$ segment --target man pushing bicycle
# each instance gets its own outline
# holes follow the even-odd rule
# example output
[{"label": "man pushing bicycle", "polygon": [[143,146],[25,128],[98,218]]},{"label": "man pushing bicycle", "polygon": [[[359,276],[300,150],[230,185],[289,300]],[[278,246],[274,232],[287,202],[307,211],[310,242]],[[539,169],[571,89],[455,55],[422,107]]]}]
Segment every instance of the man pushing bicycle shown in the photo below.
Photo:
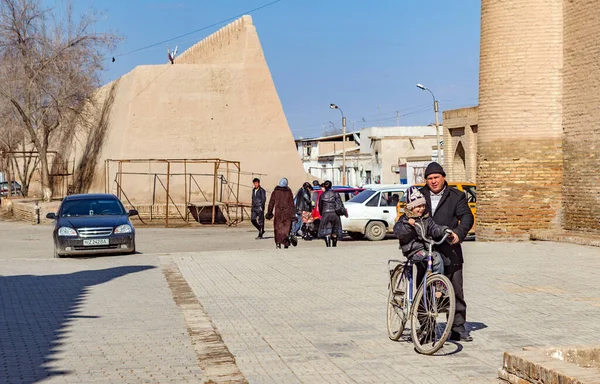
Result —
[{"label": "man pushing bicycle", "polygon": [[[399,240],[402,251],[405,257],[410,258],[415,262],[427,262],[427,257],[426,244],[423,236],[432,237],[435,241],[443,238],[446,231],[449,227],[436,224],[426,211],[426,201],[418,187],[412,186],[406,191],[406,207],[405,212],[396,223],[394,227],[394,233]],[[445,258],[438,252],[434,251],[432,255],[432,273],[444,274],[444,265],[450,265],[450,260]],[[448,238],[454,243],[458,241],[458,237],[453,231]]]}]

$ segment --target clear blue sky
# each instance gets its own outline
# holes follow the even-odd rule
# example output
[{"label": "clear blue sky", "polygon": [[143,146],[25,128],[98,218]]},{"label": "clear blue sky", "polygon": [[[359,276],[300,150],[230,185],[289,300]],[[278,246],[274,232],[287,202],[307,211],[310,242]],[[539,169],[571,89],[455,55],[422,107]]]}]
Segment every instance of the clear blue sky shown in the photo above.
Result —
[{"label": "clear blue sky", "polygon": [[[329,109],[329,103],[336,103],[343,109],[351,129],[353,120],[357,121],[356,128],[375,125],[395,125],[397,110],[400,114],[400,125],[421,125],[433,122],[432,99],[430,94],[415,87],[419,81],[433,90],[442,110],[476,105],[478,94],[480,0],[381,0],[373,1],[353,0],[282,0],[276,4],[252,14],[276,87],[290,126],[295,136],[312,137],[322,134],[322,123],[334,122],[338,129],[341,125],[339,112]],[[174,0],[168,1],[116,0],[76,1],[79,9],[90,5],[104,13],[98,29],[115,31],[124,37],[115,54],[127,52],[198,29],[268,3],[273,0]],[[118,57],[114,64],[107,61],[108,70],[103,77],[108,82],[143,64],[166,63],[166,43],[151,49]],[[169,43],[172,47],[178,44],[180,53],[224,25],[220,25]]]}]

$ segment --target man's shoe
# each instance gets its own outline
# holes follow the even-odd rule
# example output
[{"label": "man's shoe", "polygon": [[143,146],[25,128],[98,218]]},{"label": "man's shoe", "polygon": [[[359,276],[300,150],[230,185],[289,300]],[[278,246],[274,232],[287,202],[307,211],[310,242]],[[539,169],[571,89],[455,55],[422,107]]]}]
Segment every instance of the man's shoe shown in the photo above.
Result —
[{"label": "man's shoe", "polygon": [[452,341],[456,341],[469,342],[473,341],[473,337],[471,336],[467,333],[461,333],[454,331],[452,331],[450,336],[450,340]]}]

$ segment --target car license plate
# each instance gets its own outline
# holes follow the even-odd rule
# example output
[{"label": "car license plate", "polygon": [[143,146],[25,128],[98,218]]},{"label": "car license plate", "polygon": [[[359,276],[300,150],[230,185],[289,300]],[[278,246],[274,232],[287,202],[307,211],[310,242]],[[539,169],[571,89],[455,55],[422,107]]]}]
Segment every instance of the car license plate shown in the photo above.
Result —
[{"label": "car license plate", "polygon": [[83,245],[86,246],[94,246],[105,245],[109,245],[109,239],[84,239],[83,241]]}]

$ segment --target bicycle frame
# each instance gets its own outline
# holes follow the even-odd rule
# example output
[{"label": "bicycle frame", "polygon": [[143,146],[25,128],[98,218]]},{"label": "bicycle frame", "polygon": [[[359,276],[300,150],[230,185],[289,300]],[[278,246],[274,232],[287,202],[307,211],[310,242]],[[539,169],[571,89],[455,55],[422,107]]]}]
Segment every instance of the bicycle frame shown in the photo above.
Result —
[{"label": "bicycle frame", "polygon": [[[408,300],[409,308],[412,308],[414,294],[416,291],[416,279],[413,279],[414,273],[415,263],[410,259],[404,262],[399,260],[388,260],[388,269],[392,270],[389,267],[392,262],[405,265],[401,274],[406,274],[407,284],[407,289],[406,296]],[[427,244],[428,251],[427,252],[427,270],[423,277],[422,285],[424,285],[424,289],[426,291],[427,284],[427,278],[432,272],[433,254],[433,246],[441,244],[445,241],[451,232],[447,231],[441,240],[437,242],[425,235],[422,227],[419,223],[415,223],[415,227],[420,232],[423,239]],[[398,290],[401,278],[398,278],[394,287],[394,283],[392,280],[393,275],[391,272],[390,277],[390,286],[394,292]],[[424,302],[425,310],[429,312],[429,304],[427,301],[427,292],[425,291],[423,296]]]}]

